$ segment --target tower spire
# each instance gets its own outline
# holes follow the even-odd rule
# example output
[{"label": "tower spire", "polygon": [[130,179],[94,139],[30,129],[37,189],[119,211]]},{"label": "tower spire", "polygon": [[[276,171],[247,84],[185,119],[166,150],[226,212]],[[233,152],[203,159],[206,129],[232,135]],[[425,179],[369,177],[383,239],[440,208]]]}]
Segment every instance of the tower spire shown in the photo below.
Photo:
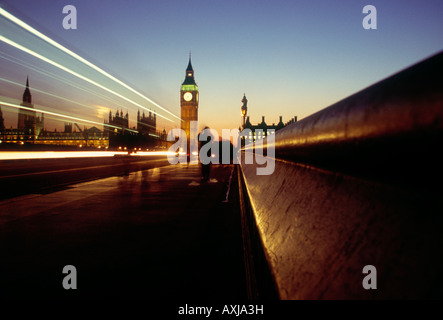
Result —
[{"label": "tower spire", "polygon": [[193,74],[193,69],[191,61],[191,52],[189,52],[189,62],[187,67],[186,72],[192,72]]},{"label": "tower spire", "polygon": [[4,124],[4,120],[1,108],[0,106],[0,129],[2,132],[5,128]]},{"label": "tower spire", "polygon": [[31,104],[32,102],[32,97],[30,92],[29,83],[29,76],[27,76],[26,85],[25,92],[24,90],[23,97],[23,104],[28,103],[26,104]]}]

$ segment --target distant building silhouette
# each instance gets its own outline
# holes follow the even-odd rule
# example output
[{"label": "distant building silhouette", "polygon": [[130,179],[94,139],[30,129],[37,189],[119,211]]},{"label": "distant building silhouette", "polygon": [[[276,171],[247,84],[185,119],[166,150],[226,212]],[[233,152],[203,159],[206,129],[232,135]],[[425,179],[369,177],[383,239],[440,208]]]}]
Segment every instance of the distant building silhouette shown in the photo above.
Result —
[{"label": "distant building silhouette", "polygon": [[297,118],[297,116],[295,116],[295,117],[291,119],[287,122],[286,121],[285,126],[289,125],[298,121]]},{"label": "distant building silhouette", "polygon": [[[39,118],[35,112],[27,109],[19,109],[18,118],[18,122],[17,129],[22,130],[25,134],[24,138],[25,142],[28,141],[35,141],[39,135],[42,130],[44,125],[43,114]],[[32,109],[35,107],[32,103],[32,97],[29,86],[29,76],[26,82],[26,87],[24,92],[21,106]]]},{"label": "distant building silhouette", "polygon": [[156,114],[150,111],[148,116],[146,116],[144,111],[141,115],[139,110],[137,116],[137,131],[142,135],[148,136],[152,136],[152,137],[156,136]]},{"label": "distant building silhouette", "polygon": [[[279,121],[277,124],[273,123],[269,125],[265,122],[265,118],[266,117],[262,116],[262,122],[255,125],[251,124],[250,118],[247,114],[247,103],[248,101],[245,95],[241,101],[243,102],[241,109],[242,119],[242,124],[241,131],[245,129],[251,129],[251,135],[249,138],[250,140],[263,139],[274,131],[275,132],[283,128],[289,124],[297,121],[297,117],[295,117],[288,123],[284,124],[282,120],[282,116],[279,116]],[[261,133],[258,131],[255,130],[262,130]]]},{"label": "distant building silhouette", "polygon": [[0,134],[4,134],[3,133],[5,129],[3,114],[0,106]]},{"label": "distant building silhouette", "polygon": [[64,122],[64,131],[49,131],[44,128],[43,114],[40,116],[33,110],[32,97],[29,85],[29,78],[27,78],[25,90],[23,94],[22,108],[19,109],[18,115],[17,128],[5,129],[3,114],[0,107],[0,143],[11,144],[32,144],[86,147],[107,148],[109,147],[133,149],[160,147],[164,148],[170,144],[167,140],[167,135],[165,130],[162,132],[157,132],[156,127],[156,114],[150,111],[148,115],[138,113],[137,118],[137,127],[129,128],[129,115],[127,111],[125,115],[123,110],[117,110],[114,116],[110,110],[108,119],[104,119],[104,129],[102,130],[96,127],[87,128],[83,126],[83,130],[77,123]]},{"label": "distant building silhouette", "polygon": [[113,116],[111,110],[109,113],[109,121],[104,121],[105,124],[107,124],[118,127],[119,128],[114,128],[112,129],[108,127],[107,127],[106,131],[109,131],[113,133],[122,133],[126,130],[125,129],[129,128],[129,116],[127,111],[126,115],[123,114],[123,110],[119,111],[117,110],[116,114]]},{"label": "distant building silhouette", "polygon": [[57,130],[51,131],[47,131],[45,130],[41,132],[38,138],[34,144],[55,145],[63,146],[92,147],[97,147],[104,148],[108,147],[108,136],[101,130],[95,127],[81,129],[76,123],[77,130],[73,131],[72,124],[65,124],[65,128],[64,132],[57,132]]},{"label": "distant building silhouette", "polygon": [[64,133],[72,133],[73,131],[72,123],[65,123],[64,128],[65,126]]},{"label": "distant building silhouette", "polygon": [[129,115],[127,111],[125,116],[122,110],[117,110],[114,116],[110,110],[109,114],[109,118],[107,122],[105,119],[104,123],[110,126],[104,126],[104,130],[106,135],[109,139],[109,147],[117,147],[126,146],[129,144],[128,140],[131,133],[124,129],[129,129]]},{"label": "distant building silhouette", "polygon": [[127,111],[124,115],[123,110],[119,111],[118,110],[114,116],[110,110],[109,116],[109,120],[104,122],[106,124],[105,129],[106,134],[109,138],[109,147],[116,148],[125,147],[130,149],[149,148],[154,148],[152,147],[163,145],[163,139],[166,143],[166,134],[164,133],[157,132],[156,127],[156,114],[150,111],[147,116],[143,111],[142,115],[138,110],[137,117],[137,127],[129,128],[129,115]]}]

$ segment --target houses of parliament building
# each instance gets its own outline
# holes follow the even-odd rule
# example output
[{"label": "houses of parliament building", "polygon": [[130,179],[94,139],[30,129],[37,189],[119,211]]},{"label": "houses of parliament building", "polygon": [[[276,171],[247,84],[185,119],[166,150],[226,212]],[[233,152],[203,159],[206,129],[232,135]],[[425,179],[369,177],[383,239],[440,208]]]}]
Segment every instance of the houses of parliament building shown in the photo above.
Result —
[{"label": "houses of parliament building", "polygon": [[29,85],[29,79],[27,79],[22,101],[23,109],[19,109],[18,116],[17,128],[6,128],[4,123],[5,121],[2,110],[0,105],[0,144],[37,145],[53,145],[79,147],[114,148],[127,145],[134,146],[153,147],[161,141],[166,140],[166,131],[158,132],[156,129],[156,115],[150,111],[148,114],[138,112],[137,117],[137,128],[129,128],[129,115],[127,111],[125,115],[122,110],[118,110],[114,115],[110,110],[108,119],[104,121],[104,129],[101,130],[95,127],[88,128],[84,127],[83,129],[76,123],[65,123],[64,127],[64,131],[47,131],[44,127],[44,115],[33,111],[32,97]]}]

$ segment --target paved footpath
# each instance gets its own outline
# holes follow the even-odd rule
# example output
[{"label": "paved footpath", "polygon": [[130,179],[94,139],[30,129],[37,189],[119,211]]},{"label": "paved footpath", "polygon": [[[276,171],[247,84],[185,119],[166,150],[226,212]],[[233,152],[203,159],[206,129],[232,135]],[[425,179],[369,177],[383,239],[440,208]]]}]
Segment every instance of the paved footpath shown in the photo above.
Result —
[{"label": "paved footpath", "polygon": [[[96,299],[105,298],[176,299],[182,301],[189,299],[246,299],[236,173],[233,166],[213,166],[210,180],[207,184],[200,180],[200,168],[196,165],[179,165],[151,169],[132,173],[128,175],[112,177],[73,185],[64,190],[42,195],[32,194],[0,202],[0,296],[4,298],[91,298]],[[65,290],[61,284],[65,275],[62,271],[65,265],[74,265],[77,271],[77,290]]]}]

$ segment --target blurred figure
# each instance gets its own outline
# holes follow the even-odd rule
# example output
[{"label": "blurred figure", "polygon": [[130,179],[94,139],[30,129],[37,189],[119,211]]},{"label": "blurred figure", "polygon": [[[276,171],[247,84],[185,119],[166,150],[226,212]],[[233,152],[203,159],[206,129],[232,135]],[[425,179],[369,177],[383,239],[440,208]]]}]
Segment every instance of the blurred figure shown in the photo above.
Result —
[{"label": "blurred figure", "polygon": [[[209,143],[212,144],[214,139],[214,137],[210,132],[209,127],[205,127],[199,134],[198,136],[199,144],[199,155],[200,160],[202,156],[206,156],[208,158],[207,159],[211,160],[212,153],[212,149],[208,148],[206,152],[204,149],[205,154],[201,155],[201,151],[202,147]],[[202,176],[202,180],[206,182],[208,182],[210,178],[211,162],[211,161],[200,161],[201,164]],[[202,136],[203,133],[206,138],[200,136]]]},{"label": "blurred figure", "polygon": [[206,182],[209,181],[210,171],[211,167],[211,163],[207,164],[202,164],[202,180]]}]

